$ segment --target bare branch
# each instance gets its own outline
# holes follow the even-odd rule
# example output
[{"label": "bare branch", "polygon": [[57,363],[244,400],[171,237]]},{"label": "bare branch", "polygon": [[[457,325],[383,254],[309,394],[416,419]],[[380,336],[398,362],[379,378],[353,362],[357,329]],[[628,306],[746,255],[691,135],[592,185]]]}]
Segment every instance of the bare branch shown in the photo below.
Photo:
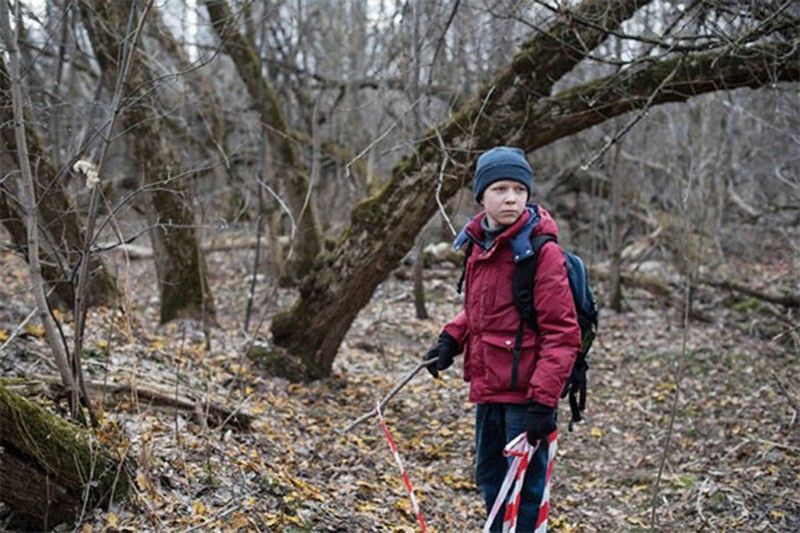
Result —
[{"label": "bare branch", "polygon": [[[8,13],[8,4],[3,0],[0,4],[0,33],[8,49],[14,122],[14,130],[20,168],[20,184],[27,221],[29,268],[32,286],[36,302],[38,317],[45,330],[53,356],[64,386],[74,396],[78,392],[75,381],[69,367],[68,356],[57,330],[55,322],[49,313],[49,307],[44,287],[39,252],[38,222],[39,214],[36,197],[33,174],[31,169],[26,138],[19,56],[19,50],[17,44],[21,18],[19,1],[16,5],[16,32],[12,34]],[[78,420],[78,402],[70,402],[70,411],[72,416]]]},{"label": "bare branch", "polygon": [[717,50],[664,60],[629,72],[625,71],[569,89],[543,101],[527,112],[531,118],[521,134],[521,142],[526,150],[533,150],[627,112],[659,104],[684,101],[704,93],[748,87],[754,88],[782,81],[800,81],[800,40],[793,43],[767,43],[728,50]]}]

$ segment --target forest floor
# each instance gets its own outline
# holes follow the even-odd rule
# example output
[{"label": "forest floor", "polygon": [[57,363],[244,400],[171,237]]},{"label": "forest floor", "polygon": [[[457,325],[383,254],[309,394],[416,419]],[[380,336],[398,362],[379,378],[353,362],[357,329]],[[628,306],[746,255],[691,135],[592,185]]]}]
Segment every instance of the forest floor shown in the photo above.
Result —
[{"label": "forest floor", "polygon": [[[209,350],[201,326],[188,320],[157,327],[157,296],[151,262],[134,261],[127,287],[127,314],[102,308],[89,314],[86,365],[87,380],[124,383],[206,397],[255,416],[250,430],[199,424],[191,412],[155,408],[131,397],[104,410],[101,431],[138,463],[135,493],[128,501],[86,515],[79,531],[418,531],[394,460],[377,421],[371,419],[345,435],[338,432],[366,411],[420,360],[446,320],[457,312],[460,300],[453,289],[458,270],[427,270],[429,321],[415,319],[411,283],[392,277],[378,288],[370,304],[360,313],[341,348],[331,379],[299,385],[268,376],[242,354],[248,338],[242,329],[251,254],[245,251],[208,256],[220,327],[211,328]],[[552,493],[551,531],[635,531],[649,528],[653,504],[659,525],[666,531],[800,531],[800,433],[798,429],[800,362],[787,311],[719,293],[695,300],[716,318],[713,323],[692,322],[683,330],[680,310],[666,308],[644,292],[630,290],[623,314],[602,309],[600,334],[592,352],[587,420],[570,433],[562,422]],[[484,510],[474,482],[473,413],[457,362],[438,382],[423,371],[389,403],[385,416],[417,492],[424,517],[433,531],[479,531]],[[32,309],[24,264],[9,252],[0,252],[0,342],[9,335]],[[54,375],[40,327],[29,325],[0,357],[2,375]],[[290,291],[262,289],[255,310],[267,317],[259,332],[267,338],[269,316],[293,297]],[[788,264],[758,265],[758,280],[786,279]],[[674,427],[657,497],[653,494],[676,396]],[[63,316],[65,332],[70,333],[70,316]],[[560,419],[568,420],[568,406],[563,405]],[[683,366],[678,390],[675,376]]]}]

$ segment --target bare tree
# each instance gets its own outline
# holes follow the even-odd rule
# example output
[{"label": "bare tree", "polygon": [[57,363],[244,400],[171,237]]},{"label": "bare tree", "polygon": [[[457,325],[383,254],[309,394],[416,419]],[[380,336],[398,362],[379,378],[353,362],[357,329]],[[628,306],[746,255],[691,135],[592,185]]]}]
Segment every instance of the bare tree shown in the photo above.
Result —
[{"label": "bare tree", "polygon": [[[155,253],[155,262],[160,290],[160,320],[165,322],[181,317],[191,317],[204,320],[212,318],[215,312],[204,256],[199,245],[192,194],[187,182],[193,172],[181,164],[182,159],[164,130],[159,116],[158,81],[141,52],[133,56],[130,73],[125,85],[124,125],[133,142],[133,152],[136,159],[138,176],[143,185],[142,192],[148,200],[148,214],[152,228],[150,234]],[[97,58],[109,85],[114,84],[119,58],[123,57],[121,48],[129,14],[135,13],[138,0],[122,2],[104,2],[85,0],[80,3],[81,14]]]},{"label": "bare tree", "polygon": [[[67,168],[59,171],[52,160],[35,126],[35,118],[26,107],[23,121],[28,154],[36,164],[32,169],[40,217],[38,225],[42,234],[40,245],[43,260],[41,265],[43,278],[48,286],[54,287],[54,294],[64,307],[71,308],[74,303],[74,271],[80,256],[83,245],[83,225],[75,205],[70,199],[64,186],[63,176],[70,176],[73,169]],[[18,249],[28,257],[27,237],[24,228],[24,210],[16,197],[18,193],[11,181],[0,183],[0,217]],[[89,265],[89,304],[94,305],[115,305],[120,297],[115,282],[99,256],[93,256]],[[0,160],[4,168],[21,172],[20,152],[13,128],[0,128]],[[0,56],[0,123],[9,124],[14,123],[10,76]]]},{"label": "bare tree", "polygon": [[[423,134],[423,127],[420,79],[422,66],[421,51],[423,40],[421,33],[422,8],[420,0],[414,0],[413,5],[411,51],[411,67],[409,93],[413,108],[413,129],[414,139],[418,139]],[[426,307],[423,276],[424,258],[424,242],[423,235],[418,234],[414,247],[414,258],[413,279],[415,312],[418,319],[428,319],[429,315]]]},{"label": "bare tree", "polygon": [[39,253],[39,212],[33,175],[28,154],[23,107],[18,41],[21,16],[19,3],[16,4],[16,32],[12,35],[6,2],[0,2],[0,33],[8,49],[10,69],[9,69],[14,131],[20,170],[19,178],[27,233],[27,249],[32,288],[36,302],[38,318],[45,330],[55,363],[65,387],[71,396],[70,414],[78,420],[80,407],[78,401],[79,390],[70,367],[68,353],[49,310]]},{"label": "bare tree", "polygon": [[[645,109],[661,103],[684,101],[696,95],[718,90],[761,86],[778,81],[800,80],[800,63],[797,42],[774,41],[755,44],[714,46],[688,50],[669,57],[650,59],[610,75],[551,95],[554,84],[572,70],[579,62],[647,2],[634,0],[609,2],[586,0],[523,45],[519,53],[476,98],[426,136],[411,155],[396,166],[389,182],[378,195],[360,204],[352,211],[351,224],[333,251],[324,254],[301,288],[301,296],[291,309],[275,317],[272,327],[275,342],[303,361],[310,379],[329,374],[338,347],[359,309],[368,301],[374,289],[412,246],[415,235],[435,210],[435,179],[442,157],[451,162],[442,195],[450,198],[468,179],[470,164],[477,151],[498,143],[518,145],[528,152],[630,111]],[[448,148],[445,154],[439,148],[439,136]]]},{"label": "bare tree", "polygon": [[282,164],[279,179],[285,190],[298,227],[293,248],[296,252],[293,268],[294,276],[300,278],[310,271],[315,257],[320,251],[320,233],[314,198],[310,195],[308,172],[295,147],[284,110],[275,93],[263,74],[262,65],[254,43],[245,38],[236,25],[237,20],[225,0],[205,0],[205,5],[213,27],[221,42],[223,48],[233,61],[241,79],[245,84],[252,100],[259,106],[260,119],[268,129],[269,142]]}]

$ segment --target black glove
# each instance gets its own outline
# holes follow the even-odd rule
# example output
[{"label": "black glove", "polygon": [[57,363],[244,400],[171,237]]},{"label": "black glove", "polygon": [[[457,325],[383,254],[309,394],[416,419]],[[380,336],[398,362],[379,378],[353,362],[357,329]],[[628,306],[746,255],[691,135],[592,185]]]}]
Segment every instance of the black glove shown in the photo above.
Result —
[{"label": "black glove", "polygon": [[589,367],[584,354],[579,354],[574,364],[570,375],[564,386],[561,396],[562,399],[566,397],[572,390],[576,394],[581,390],[584,398],[583,402],[585,408],[586,373]]},{"label": "black glove", "polygon": [[545,438],[556,429],[556,410],[552,408],[537,402],[533,402],[529,405],[526,417],[526,428],[528,441],[531,445],[535,445],[538,441]]},{"label": "black glove", "polygon": [[436,345],[428,351],[423,360],[428,360],[435,357],[437,360],[426,367],[427,369],[434,378],[438,378],[438,372],[447,369],[453,364],[454,358],[460,351],[459,344],[452,336],[443,331],[439,336]]}]

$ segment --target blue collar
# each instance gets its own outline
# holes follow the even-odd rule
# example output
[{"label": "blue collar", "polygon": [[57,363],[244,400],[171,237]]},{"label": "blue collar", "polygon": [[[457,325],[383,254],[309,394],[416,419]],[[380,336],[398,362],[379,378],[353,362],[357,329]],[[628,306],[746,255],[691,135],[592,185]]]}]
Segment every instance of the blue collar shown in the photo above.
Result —
[{"label": "blue collar", "polygon": [[[537,206],[534,204],[525,207],[530,214],[530,218],[517,234],[511,238],[509,242],[515,262],[519,262],[529,257],[534,253],[531,244],[531,237],[535,227],[540,222]],[[461,230],[454,240],[452,247],[454,251],[458,251],[462,249],[467,242],[473,240],[466,230],[471,221],[470,220]]]}]

